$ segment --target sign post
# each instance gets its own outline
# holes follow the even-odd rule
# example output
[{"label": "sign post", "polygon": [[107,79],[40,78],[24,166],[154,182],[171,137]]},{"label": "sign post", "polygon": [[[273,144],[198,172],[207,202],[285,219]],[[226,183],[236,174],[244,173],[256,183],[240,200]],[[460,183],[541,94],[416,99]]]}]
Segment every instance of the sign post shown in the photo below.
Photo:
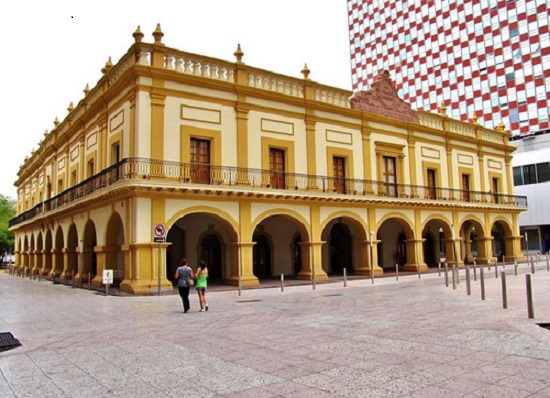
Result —
[{"label": "sign post", "polygon": [[153,229],[154,237],[154,242],[159,242],[158,253],[158,295],[161,296],[161,260],[162,262],[161,255],[161,247],[162,243],[166,241],[166,228],[165,224],[155,224]]},{"label": "sign post", "polygon": [[107,270],[103,270],[103,274],[102,278],[103,282],[106,286],[106,294],[108,297],[109,289],[109,285],[113,283],[113,274],[114,274],[112,269],[105,269]]}]

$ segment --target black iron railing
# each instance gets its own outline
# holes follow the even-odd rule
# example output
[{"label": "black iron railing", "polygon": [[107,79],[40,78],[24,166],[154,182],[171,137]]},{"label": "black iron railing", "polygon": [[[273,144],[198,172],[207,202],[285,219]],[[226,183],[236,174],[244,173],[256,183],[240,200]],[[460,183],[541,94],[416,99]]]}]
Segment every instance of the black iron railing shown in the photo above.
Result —
[{"label": "black iron railing", "polygon": [[508,195],[491,192],[469,191],[435,187],[390,183],[373,180],[366,180],[280,172],[275,172],[268,170],[163,161],[141,158],[127,158],[112,166],[55,196],[10,220],[10,227],[36,217],[46,211],[53,210],[112,185],[121,180],[147,180],[168,183],[175,187],[183,187],[197,185],[222,186],[233,186],[245,189],[256,189],[292,192],[293,196],[298,192],[319,193],[333,195],[346,195],[393,200],[413,199],[427,201],[449,201],[479,203],[490,203],[518,207],[527,207],[527,200],[525,196]]}]

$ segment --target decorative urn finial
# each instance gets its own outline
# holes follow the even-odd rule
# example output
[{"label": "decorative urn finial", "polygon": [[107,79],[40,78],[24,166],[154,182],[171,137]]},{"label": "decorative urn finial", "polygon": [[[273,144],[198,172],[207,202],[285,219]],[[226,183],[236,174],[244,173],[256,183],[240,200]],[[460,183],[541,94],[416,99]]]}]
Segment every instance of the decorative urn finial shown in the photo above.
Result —
[{"label": "decorative urn finial", "polygon": [[447,109],[447,108],[443,102],[442,102],[439,109],[440,110],[440,114],[445,117],[447,117],[448,116],[446,111]]},{"label": "decorative urn finial", "polygon": [[244,55],[243,50],[242,52],[240,44],[239,42],[237,49],[234,53],[235,58],[236,56],[237,62],[238,64],[242,64],[242,58]]},{"label": "decorative urn finial", "polygon": [[309,75],[311,71],[310,70],[307,65],[305,62],[304,67],[301,71],[301,72],[303,75],[305,80],[309,80]]},{"label": "decorative urn finial", "polygon": [[88,84],[87,82],[85,89],[83,91],[86,97],[87,95],[88,97],[88,95],[90,91],[90,89]]},{"label": "decorative urn finial", "polygon": [[158,23],[155,30],[152,34],[154,38],[155,42],[155,44],[162,44],[162,38],[164,35],[164,34],[161,29],[160,24],[161,23]]},{"label": "decorative urn finial", "polygon": [[136,30],[133,34],[134,40],[135,38],[135,43],[141,43],[144,36],[140,29],[140,25],[138,25]]}]

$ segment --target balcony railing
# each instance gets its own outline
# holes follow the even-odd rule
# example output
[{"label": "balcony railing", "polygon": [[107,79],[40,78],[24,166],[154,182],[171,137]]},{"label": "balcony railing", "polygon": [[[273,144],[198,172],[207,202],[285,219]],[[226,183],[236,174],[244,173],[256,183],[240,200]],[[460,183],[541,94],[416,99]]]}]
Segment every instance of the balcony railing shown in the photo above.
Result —
[{"label": "balcony railing", "polygon": [[389,183],[381,181],[278,172],[268,170],[163,161],[140,158],[127,158],[61,193],[10,220],[10,227],[39,216],[46,211],[50,211],[99,191],[120,181],[152,181],[167,183],[171,186],[181,188],[204,185],[222,187],[238,187],[243,189],[281,192],[294,195],[300,193],[362,197],[369,199],[397,200],[448,201],[467,203],[479,203],[521,207],[527,207],[527,197],[495,193],[403,184]]}]

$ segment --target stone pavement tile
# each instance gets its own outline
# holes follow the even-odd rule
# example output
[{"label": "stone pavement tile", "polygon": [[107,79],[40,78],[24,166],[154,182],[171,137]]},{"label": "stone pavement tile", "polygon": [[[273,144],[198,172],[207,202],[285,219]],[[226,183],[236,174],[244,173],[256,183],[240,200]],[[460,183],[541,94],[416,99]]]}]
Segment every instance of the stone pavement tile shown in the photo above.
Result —
[{"label": "stone pavement tile", "polygon": [[534,394],[529,397],[531,398],[546,398],[550,397],[550,387],[543,390],[541,390]]},{"label": "stone pavement tile", "polygon": [[435,386],[429,386],[418,389],[406,396],[409,398],[443,398],[441,397],[450,398],[461,398],[465,395],[461,392],[455,391],[448,389],[442,388]]},{"label": "stone pavement tile", "polygon": [[317,372],[313,372],[309,369],[303,368],[299,366],[286,365],[284,368],[274,369],[268,372],[273,375],[279,377],[283,379],[292,379],[306,376],[318,373]]},{"label": "stone pavement tile", "polygon": [[462,375],[460,376],[452,377],[438,384],[434,385],[434,387],[438,387],[447,390],[455,391],[461,393],[465,395],[477,390],[486,386],[486,383],[470,379]]},{"label": "stone pavement tile", "polygon": [[274,394],[265,387],[255,387],[244,390],[234,392],[227,394],[222,395],[225,398],[278,398],[282,396],[280,395]]},{"label": "stone pavement tile", "polygon": [[426,386],[436,385],[443,382],[450,377],[440,372],[438,367],[434,367],[434,368],[426,370],[421,371],[417,373],[411,373],[400,375],[399,377],[406,380],[410,381],[419,385],[423,388],[428,387]]},{"label": "stone pavement tile", "polygon": [[495,383],[496,385],[511,388],[533,393],[543,390],[550,385],[550,381],[548,377],[545,381],[543,381],[527,377],[522,374],[517,374],[517,375],[504,378]]},{"label": "stone pavement tile", "polygon": [[522,398],[531,397],[532,393],[524,391],[511,388],[494,385],[488,385],[474,391],[464,397],[471,398],[476,398],[480,397],[485,398],[498,398],[507,397]]},{"label": "stone pavement tile", "polygon": [[484,367],[476,368],[472,367],[469,372],[464,373],[459,377],[466,378],[470,380],[478,381],[487,384],[493,384],[509,376],[509,375],[485,369]]}]

